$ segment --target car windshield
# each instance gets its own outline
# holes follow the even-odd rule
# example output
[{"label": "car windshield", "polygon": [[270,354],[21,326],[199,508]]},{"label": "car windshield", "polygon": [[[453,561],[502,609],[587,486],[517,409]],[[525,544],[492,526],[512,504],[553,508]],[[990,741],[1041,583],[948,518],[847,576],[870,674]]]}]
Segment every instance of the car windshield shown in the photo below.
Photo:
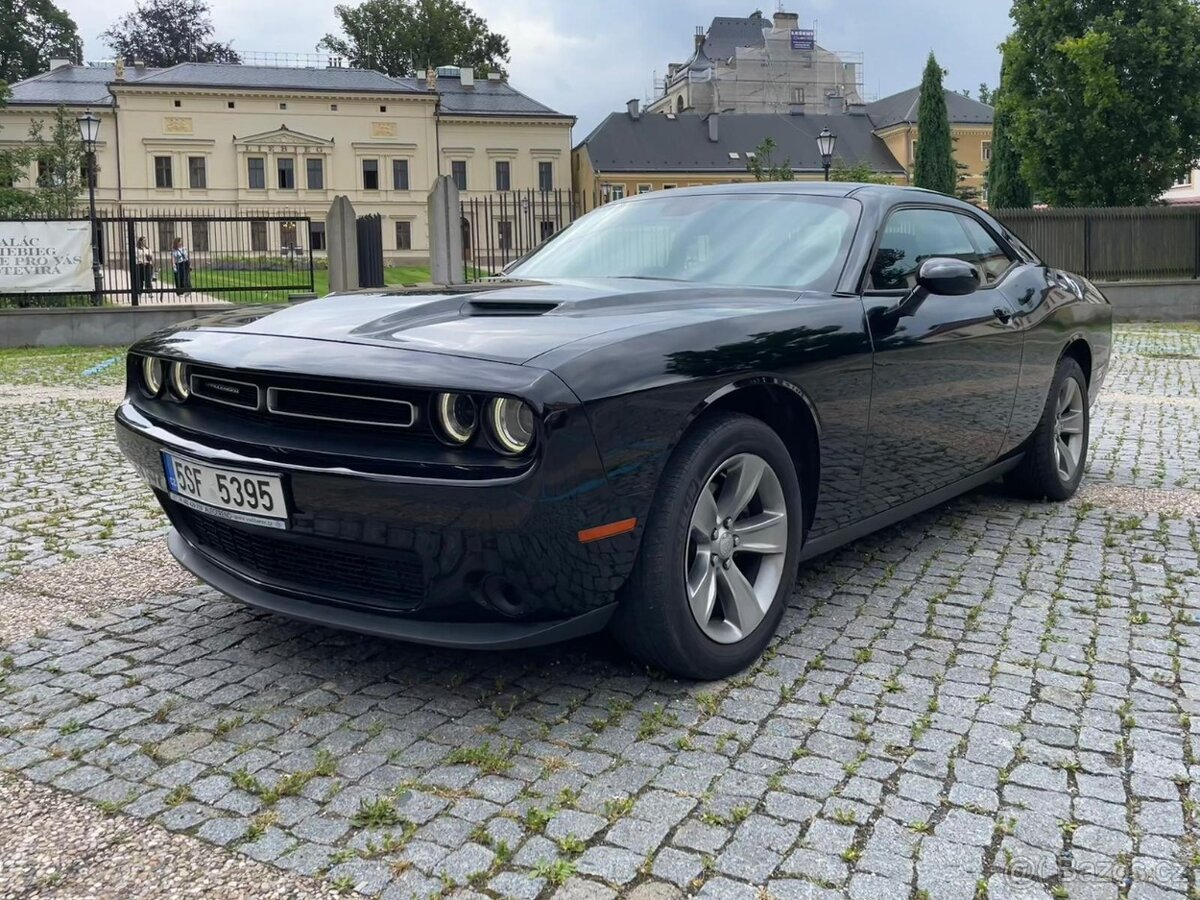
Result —
[{"label": "car windshield", "polygon": [[860,215],[860,204],[850,199],[793,194],[739,193],[666,195],[635,198],[606,205],[587,214],[505,274],[509,277],[534,279],[600,277],[663,279],[712,284],[770,287],[801,290],[834,290]]}]

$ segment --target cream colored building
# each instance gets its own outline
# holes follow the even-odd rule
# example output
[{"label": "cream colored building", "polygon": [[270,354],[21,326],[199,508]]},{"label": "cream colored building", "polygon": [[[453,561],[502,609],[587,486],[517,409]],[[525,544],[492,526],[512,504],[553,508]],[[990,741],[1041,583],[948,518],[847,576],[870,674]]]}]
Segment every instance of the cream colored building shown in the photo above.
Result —
[{"label": "cream colored building", "polygon": [[[384,252],[391,261],[423,262],[429,252],[425,200],[435,176],[453,175],[467,198],[499,191],[570,191],[571,117],[551,110],[495,77],[476,79],[469,68],[444,67],[422,79],[391,78],[377,72],[336,67],[322,69],[186,63],[161,70],[132,65],[110,68],[63,65],[13,86],[8,108],[0,112],[0,142],[19,142],[27,136],[32,118],[48,120],[61,103],[77,113],[89,108],[102,118],[98,156],[97,200],[105,210],[126,215],[298,215],[312,218],[312,235],[303,235],[285,221],[251,226],[252,250],[281,251],[289,245],[324,250],[324,218],[335,195],[348,194],[358,215],[379,214],[384,218]],[[179,227],[167,221],[147,235],[155,249],[163,250]],[[199,231],[182,237],[200,252],[219,236]],[[37,168],[31,166],[27,183],[34,184]],[[219,222],[192,227],[219,230]]]}]

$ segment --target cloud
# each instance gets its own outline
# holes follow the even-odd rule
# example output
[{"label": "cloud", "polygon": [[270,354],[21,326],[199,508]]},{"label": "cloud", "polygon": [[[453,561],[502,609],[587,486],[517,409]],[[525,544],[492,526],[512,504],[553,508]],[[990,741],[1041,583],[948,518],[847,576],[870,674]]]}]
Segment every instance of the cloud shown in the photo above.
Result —
[{"label": "cloud", "polygon": [[[621,109],[628,98],[651,96],[655,74],[661,80],[668,62],[684,60],[691,52],[695,25],[707,26],[717,15],[747,15],[755,6],[754,0],[468,0],[469,5],[509,39],[512,51],[509,76],[514,86],[557,110],[578,116],[575,140],[580,140],[610,111]],[[932,49],[948,72],[947,87],[976,90],[981,80],[995,85],[1000,67],[997,46],[1009,31],[1008,4],[999,0],[910,0],[896,5],[875,0],[795,0],[785,5],[799,10],[803,26],[816,25],[820,44],[831,49],[864,52],[867,95],[886,95],[918,84],[927,53]],[[232,40],[237,50],[312,53],[323,34],[337,29],[332,0],[212,0],[213,18],[219,40]],[[109,56],[98,35],[118,16],[135,8],[133,0],[59,0],[79,25],[89,60]],[[758,3],[769,16],[771,3]]]}]

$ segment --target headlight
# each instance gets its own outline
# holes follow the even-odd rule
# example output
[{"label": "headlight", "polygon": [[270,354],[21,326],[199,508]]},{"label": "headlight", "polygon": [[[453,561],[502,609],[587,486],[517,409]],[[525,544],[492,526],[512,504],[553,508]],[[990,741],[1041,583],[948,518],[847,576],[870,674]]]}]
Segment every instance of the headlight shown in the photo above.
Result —
[{"label": "headlight", "polygon": [[474,400],[469,394],[441,393],[435,397],[435,413],[441,436],[449,443],[459,446],[467,444],[475,433],[478,422],[477,408]]},{"label": "headlight", "polygon": [[496,398],[489,403],[488,418],[491,435],[501,451],[514,455],[523,454],[531,445],[534,438],[534,417],[532,409],[522,401],[508,398]]},{"label": "headlight", "polygon": [[186,364],[179,362],[174,362],[170,368],[170,385],[175,396],[180,400],[186,400],[190,397],[189,375],[189,370]]},{"label": "headlight", "polygon": [[159,358],[147,356],[142,359],[141,370],[144,390],[151,396],[158,396],[161,392],[163,384],[163,363]]}]

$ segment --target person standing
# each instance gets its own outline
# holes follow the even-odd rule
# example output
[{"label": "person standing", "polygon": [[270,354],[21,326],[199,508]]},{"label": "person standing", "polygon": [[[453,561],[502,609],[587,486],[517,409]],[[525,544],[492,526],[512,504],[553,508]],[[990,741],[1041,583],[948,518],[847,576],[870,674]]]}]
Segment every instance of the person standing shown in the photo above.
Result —
[{"label": "person standing", "polygon": [[137,239],[135,250],[137,288],[140,293],[149,293],[152,289],[152,282],[154,263],[153,252],[148,245],[146,237],[142,236]]},{"label": "person standing", "polygon": [[177,237],[173,240],[172,249],[176,294],[180,296],[190,296],[191,291],[190,274],[190,261],[187,249],[183,247],[181,238]]}]

